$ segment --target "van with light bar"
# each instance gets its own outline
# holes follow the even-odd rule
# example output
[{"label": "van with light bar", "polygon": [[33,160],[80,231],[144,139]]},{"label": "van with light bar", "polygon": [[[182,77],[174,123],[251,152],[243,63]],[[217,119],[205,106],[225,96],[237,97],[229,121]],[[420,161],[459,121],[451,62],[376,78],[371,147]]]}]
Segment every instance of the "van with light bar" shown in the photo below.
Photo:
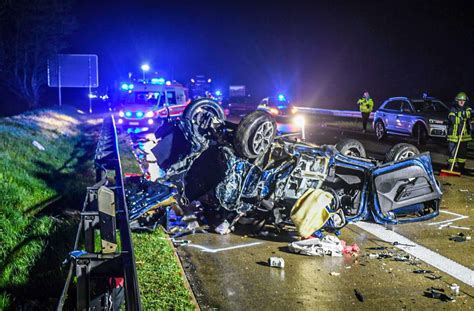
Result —
[{"label": "van with light bar", "polygon": [[182,113],[188,103],[187,98],[187,89],[180,84],[174,81],[167,81],[163,78],[153,78],[146,81],[141,80],[133,83],[122,83],[120,88],[122,92],[119,105],[120,107],[116,120],[118,126],[124,131],[131,133],[138,133],[151,131],[161,124],[161,119],[171,117],[179,117]]}]

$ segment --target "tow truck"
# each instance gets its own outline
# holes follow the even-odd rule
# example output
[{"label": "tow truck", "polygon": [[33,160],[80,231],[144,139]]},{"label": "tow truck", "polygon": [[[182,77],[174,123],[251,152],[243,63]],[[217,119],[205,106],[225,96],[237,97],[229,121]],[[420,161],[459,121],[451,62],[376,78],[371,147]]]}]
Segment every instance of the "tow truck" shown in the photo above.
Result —
[{"label": "tow truck", "polygon": [[129,133],[136,133],[147,132],[156,128],[163,119],[180,117],[188,104],[188,90],[181,84],[175,81],[167,81],[163,78],[153,78],[148,80],[138,80],[131,82],[123,82],[121,85],[121,92],[117,122],[121,129]]}]

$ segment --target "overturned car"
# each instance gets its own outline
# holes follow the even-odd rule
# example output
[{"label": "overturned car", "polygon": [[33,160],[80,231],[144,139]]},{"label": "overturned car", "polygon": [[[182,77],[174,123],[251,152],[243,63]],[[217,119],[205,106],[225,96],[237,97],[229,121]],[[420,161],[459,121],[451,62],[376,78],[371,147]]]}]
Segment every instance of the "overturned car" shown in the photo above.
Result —
[{"label": "overturned car", "polygon": [[[168,191],[162,191],[163,201],[175,196],[179,205],[185,207],[191,202],[199,200],[209,214],[220,214],[219,222],[226,223],[227,233],[239,220],[252,219],[262,225],[269,221],[275,225],[295,224],[301,236],[308,236],[316,230],[323,229],[330,231],[338,230],[348,223],[371,218],[379,224],[395,224],[426,220],[438,215],[442,193],[433,171],[429,153],[420,154],[413,145],[400,144],[393,147],[387,155],[386,161],[382,162],[367,158],[364,148],[358,140],[346,139],[333,146],[326,145],[320,146],[297,140],[290,135],[277,135],[276,123],[273,117],[265,111],[255,111],[247,115],[237,124],[226,121],[221,106],[210,99],[200,99],[188,105],[181,119],[167,122],[155,134],[159,142],[152,150],[164,175],[158,181]],[[134,220],[150,212],[151,205],[132,208],[130,214]]]}]

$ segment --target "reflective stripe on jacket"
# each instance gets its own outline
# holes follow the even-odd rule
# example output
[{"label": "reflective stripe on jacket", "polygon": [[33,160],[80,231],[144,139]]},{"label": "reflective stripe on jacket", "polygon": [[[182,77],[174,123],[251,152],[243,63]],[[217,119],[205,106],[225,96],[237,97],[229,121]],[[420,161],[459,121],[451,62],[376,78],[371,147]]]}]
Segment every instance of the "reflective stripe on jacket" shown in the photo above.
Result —
[{"label": "reflective stripe on jacket", "polygon": [[[462,107],[456,106],[452,108],[448,116],[448,131],[447,135],[448,141],[454,142],[458,142],[459,140],[463,142],[472,140],[471,131],[472,109],[468,107]],[[462,130],[464,126],[464,132]]]},{"label": "reflective stripe on jacket", "polygon": [[369,97],[367,100],[364,96],[363,98],[359,99],[357,103],[359,104],[359,108],[360,112],[368,113],[372,112],[374,104],[373,100]]}]

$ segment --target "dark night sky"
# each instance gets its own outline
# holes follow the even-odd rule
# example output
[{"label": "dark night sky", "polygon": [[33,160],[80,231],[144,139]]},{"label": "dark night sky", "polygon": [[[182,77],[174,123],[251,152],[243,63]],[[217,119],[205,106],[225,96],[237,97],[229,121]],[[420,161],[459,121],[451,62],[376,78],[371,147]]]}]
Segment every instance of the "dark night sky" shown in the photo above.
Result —
[{"label": "dark night sky", "polygon": [[433,95],[449,101],[460,90],[464,90],[474,97],[474,87],[472,83],[474,76],[474,11],[472,1],[360,1],[348,4],[341,1],[329,1],[310,3],[295,0],[280,4],[269,2],[264,3],[181,1],[77,1],[75,12],[80,26],[71,41],[71,52],[99,54],[101,84],[105,85],[126,76],[128,71],[137,70],[142,62],[149,62],[155,70],[165,73],[167,77],[185,80],[198,73],[210,75],[223,89],[229,84],[245,84],[257,98],[283,90],[297,103],[321,107],[346,107],[354,102],[364,89],[369,89],[377,104],[391,96],[420,96],[423,90]]}]

